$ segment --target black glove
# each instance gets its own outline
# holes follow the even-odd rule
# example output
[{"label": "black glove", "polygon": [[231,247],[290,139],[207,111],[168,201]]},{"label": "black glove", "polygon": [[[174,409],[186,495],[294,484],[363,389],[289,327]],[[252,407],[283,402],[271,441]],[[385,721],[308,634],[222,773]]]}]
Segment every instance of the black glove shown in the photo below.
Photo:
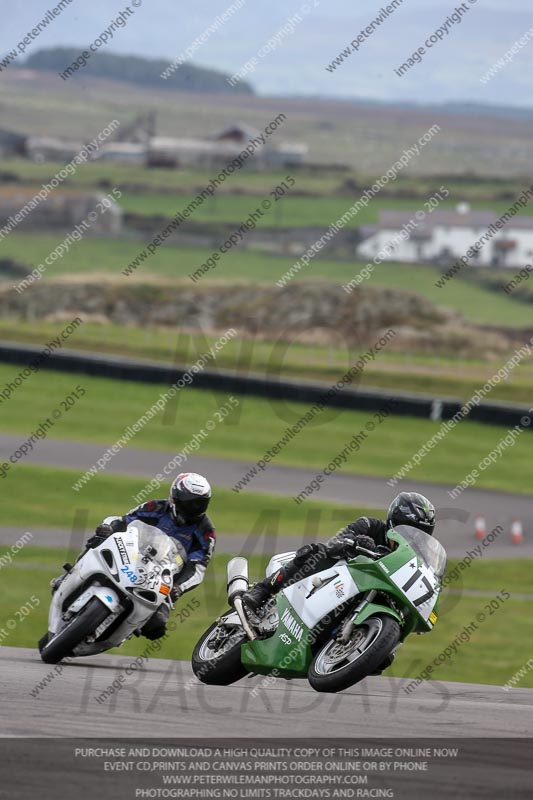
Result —
[{"label": "black glove", "polygon": [[338,533],[327,542],[326,547],[327,554],[329,557],[340,558],[346,556],[348,551],[354,548],[355,537],[348,531],[345,530]]},{"label": "black glove", "polygon": [[354,542],[355,548],[362,548],[370,550],[376,553],[376,544],[374,540],[370,537],[365,535],[360,535],[355,537]]},{"label": "black glove", "polygon": [[91,549],[97,547],[105,541],[114,531],[112,526],[106,523],[102,523],[96,527],[94,535],[87,540],[86,547]]},{"label": "black glove", "polygon": [[175,582],[170,592],[170,598],[173,603],[175,603],[181,596],[184,592],[179,584]]},{"label": "black glove", "polygon": [[375,551],[376,546],[373,539],[364,535],[355,535],[347,528],[328,541],[326,548],[328,556],[340,558],[347,557],[354,557],[357,553],[357,548],[360,547]]}]

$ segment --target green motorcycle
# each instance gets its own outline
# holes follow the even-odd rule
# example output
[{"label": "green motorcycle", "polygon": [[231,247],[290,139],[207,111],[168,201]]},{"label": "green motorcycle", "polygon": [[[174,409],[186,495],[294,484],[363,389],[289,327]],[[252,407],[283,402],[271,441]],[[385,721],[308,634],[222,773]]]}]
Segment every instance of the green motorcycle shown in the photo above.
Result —
[{"label": "green motorcycle", "polygon": [[[446,562],[446,552],[437,539],[411,526],[399,526],[386,534],[394,549],[384,554],[361,548],[353,559],[339,561],[335,564],[288,586],[266,601],[262,608],[252,612],[242,601],[242,595],[249,589],[247,560],[238,556],[228,563],[228,598],[232,609],[223,615],[202,635],[193,652],[192,667],[196,676],[205,684],[228,685],[250,673],[291,679],[306,677],[313,688],[321,692],[337,692],[352,686],[369,675],[378,673],[391,664],[396,650],[410,633],[426,633],[436,624],[438,603]],[[294,552],[274,556],[267,568],[268,576],[292,559]]]}]

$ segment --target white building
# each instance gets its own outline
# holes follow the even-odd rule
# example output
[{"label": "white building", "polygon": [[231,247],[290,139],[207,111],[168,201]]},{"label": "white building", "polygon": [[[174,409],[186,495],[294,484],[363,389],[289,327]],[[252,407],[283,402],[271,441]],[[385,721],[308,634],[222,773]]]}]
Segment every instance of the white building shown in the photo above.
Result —
[{"label": "white building", "polygon": [[126,142],[112,142],[102,146],[98,152],[97,157],[100,161],[108,161],[139,164],[143,165],[146,160],[148,150],[148,146],[142,143]]},{"label": "white building", "polygon": [[147,158],[149,166],[178,167],[201,166],[210,166],[218,164],[224,164],[236,157],[243,148],[231,142],[216,142],[208,140],[185,138],[155,137],[149,140]]},{"label": "white building", "polygon": [[254,156],[252,162],[256,168],[281,168],[304,163],[308,153],[308,145],[301,143],[267,142],[262,144],[260,131],[241,123],[237,123],[221,130],[208,139],[190,138],[154,137],[149,140],[147,157],[148,165],[153,166],[182,167],[195,166],[223,166],[235,158],[253,141],[254,145]]},{"label": "white building", "polygon": [[421,221],[416,220],[416,211],[381,211],[377,226],[365,228],[362,232],[365,237],[357,249],[357,256],[371,262],[377,255],[382,261],[450,263],[466,255],[469,249],[485,235],[490,237],[470,263],[478,266],[519,267],[533,260],[533,216],[517,215],[502,225],[498,213],[490,211],[473,211],[465,204],[455,209],[436,209]]}]

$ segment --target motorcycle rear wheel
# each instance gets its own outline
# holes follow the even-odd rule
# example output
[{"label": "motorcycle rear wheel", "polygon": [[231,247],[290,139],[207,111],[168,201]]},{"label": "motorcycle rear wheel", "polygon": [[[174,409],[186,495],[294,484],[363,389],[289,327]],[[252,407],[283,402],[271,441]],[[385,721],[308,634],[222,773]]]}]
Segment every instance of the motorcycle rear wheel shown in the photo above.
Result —
[{"label": "motorcycle rear wheel", "polygon": [[396,620],[387,614],[376,614],[354,628],[348,643],[344,644],[334,639],[330,639],[315,656],[308,672],[308,681],[315,690],[321,692],[338,692],[350,687],[376,671],[395,648],[400,640],[401,632],[400,626]]},{"label": "motorcycle rear wheel", "polygon": [[241,645],[248,640],[246,635],[240,628],[225,628],[216,621],[202,636],[195,647],[192,656],[192,669],[197,678],[202,682],[209,685],[229,685],[246,676],[248,672],[241,662]]},{"label": "motorcycle rear wheel", "polygon": [[93,597],[81,612],[73,618],[58,635],[52,638],[43,646],[40,654],[43,661],[50,664],[56,664],[65,658],[71,655],[73,650],[90,634],[94,632],[111,612],[97,597]]}]

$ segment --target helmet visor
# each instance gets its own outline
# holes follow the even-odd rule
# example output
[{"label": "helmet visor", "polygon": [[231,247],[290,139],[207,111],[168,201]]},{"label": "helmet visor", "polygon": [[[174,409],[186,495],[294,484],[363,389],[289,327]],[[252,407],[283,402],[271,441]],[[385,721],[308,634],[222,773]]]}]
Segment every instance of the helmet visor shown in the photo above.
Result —
[{"label": "helmet visor", "polygon": [[186,500],[174,499],[174,505],[176,512],[180,514],[185,520],[193,519],[199,517],[205,513],[208,507],[210,498],[208,497],[197,497],[197,498]]}]

